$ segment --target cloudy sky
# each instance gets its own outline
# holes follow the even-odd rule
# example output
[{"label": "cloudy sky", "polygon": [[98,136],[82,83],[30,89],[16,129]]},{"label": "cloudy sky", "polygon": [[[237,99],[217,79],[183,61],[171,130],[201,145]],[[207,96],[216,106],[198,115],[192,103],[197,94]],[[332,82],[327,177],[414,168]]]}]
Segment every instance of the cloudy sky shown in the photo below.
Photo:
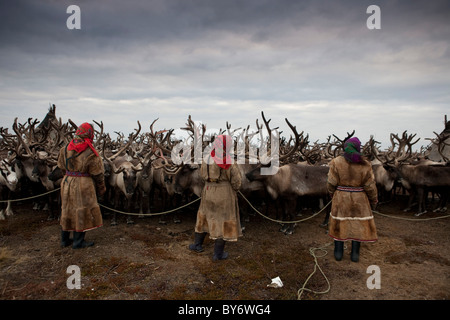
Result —
[{"label": "cloudy sky", "polygon": [[[69,118],[78,123],[95,120],[104,122],[107,132],[120,131],[127,135],[136,128],[138,119],[147,132],[151,122],[157,118],[156,129],[184,127],[189,114],[194,120],[204,122],[209,129],[225,128],[226,120],[235,128],[248,126],[256,128],[255,119],[261,119],[261,111],[287,135],[289,131],[283,118],[288,118],[299,130],[309,134],[311,141],[324,141],[331,133],[341,137],[354,130],[364,143],[372,135],[387,148],[390,133],[415,133],[421,139],[418,145],[430,143],[424,139],[434,137],[433,131],[442,132],[445,113],[450,117],[450,1],[397,1],[203,0],[145,0],[47,1],[0,0],[0,126],[11,127],[15,117],[24,123],[29,117],[42,119],[51,103],[56,105],[57,116],[66,122]],[[367,29],[367,7],[374,4],[381,9],[381,30]],[[81,12],[80,21],[81,29],[68,29],[66,23],[71,14],[66,12],[69,5],[78,5]]]}]

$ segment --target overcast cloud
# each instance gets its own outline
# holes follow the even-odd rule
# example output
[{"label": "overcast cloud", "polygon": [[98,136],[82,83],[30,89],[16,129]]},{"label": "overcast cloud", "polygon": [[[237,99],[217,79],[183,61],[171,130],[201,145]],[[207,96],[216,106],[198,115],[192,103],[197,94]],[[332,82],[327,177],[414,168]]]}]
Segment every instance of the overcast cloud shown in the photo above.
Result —
[{"label": "overcast cloud", "polygon": [[[0,126],[10,127],[17,116],[22,123],[30,117],[42,119],[51,103],[57,106],[57,116],[67,122],[69,118],[78,123],[95,120],[104,122],[107,132],[121,131],[127,134],[134,130],[139,119],[145,131],[154,119],[158,118],[157,129],[183,127],[189,115],[211,128],[224,128],[227,120],[235,128],[250,125],[254,128],[261,111],[287,134],[288,130],[283,118],[288,118],[299,130],[309,134],[312,141],[324,141],[331,133],[342,137],[354,129],[364,143],[372,135],[387,148],[390,133],[415,132],[425,146],[430,142],[424,139],[434,137],[433,131],[442,132],[445,113],[450,116],[450,1],[328,1],[249,0],[243,1],[216,0],[48,1],[34,1],[0,0]],[[73,3],[81,8],[81,30],[68,30],[66,8]],[[369,30],[366,25],[368,6],[373,4],[381,7],[381,30]]]}]

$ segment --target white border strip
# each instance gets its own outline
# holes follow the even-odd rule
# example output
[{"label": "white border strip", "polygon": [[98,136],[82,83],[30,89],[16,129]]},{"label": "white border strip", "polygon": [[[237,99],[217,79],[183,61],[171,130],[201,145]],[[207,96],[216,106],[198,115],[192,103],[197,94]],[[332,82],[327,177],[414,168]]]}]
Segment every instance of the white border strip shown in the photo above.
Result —
[{"label": "white border strip", "polygon": [[363,217],[336,217],[330,214],[330,218],[331,216],[333,219],[342,221],[347,220],[369,220],[374,218],[373,216]]}]

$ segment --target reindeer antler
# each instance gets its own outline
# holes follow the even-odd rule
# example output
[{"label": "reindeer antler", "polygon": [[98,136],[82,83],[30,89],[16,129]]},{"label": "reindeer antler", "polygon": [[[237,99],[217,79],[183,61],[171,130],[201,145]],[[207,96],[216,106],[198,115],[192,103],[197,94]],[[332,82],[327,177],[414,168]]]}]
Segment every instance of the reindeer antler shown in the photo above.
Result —
[{"label": "reindeer antler", "polygon": [[109,160],[113,161],[113,160],[124,152],[129,148],[140,132],[141,130],[141,125],[139,121],[137,121],[138,125],[138,129],[135,129],[136,133],[135,134],[131,133],[129,136],[127,143],[118,151],[110,157],[109,156]]}]

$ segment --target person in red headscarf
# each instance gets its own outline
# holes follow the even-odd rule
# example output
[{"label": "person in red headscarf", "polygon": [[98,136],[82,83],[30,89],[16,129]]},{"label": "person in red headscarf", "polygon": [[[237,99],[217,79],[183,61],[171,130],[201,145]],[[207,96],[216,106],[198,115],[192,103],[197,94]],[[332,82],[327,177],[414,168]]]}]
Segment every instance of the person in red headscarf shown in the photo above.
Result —
[{"label": "person in red headscarf", "polygon": [[[97,195],[102,196],[106,190],[104,178],[104,172],[103,161],[92,144],[94,136],[94,130],[92,125],[88,123],[83,123],[78,128],[75,133],[73,140],[60,150],[58,161],[58,166],[65,174],[61,186],[61,214],[60,223],[62,228],[61,237],[61,246],[66,247],[72,244],[73,249],[84,248],[92,245],[95,243],[85,241],[85,232],[102,226],[103,222],[100,208],[97,202]],[[70,240],[70,232],[73,231],[73,241]]]},{"label": "person in red headscarf", "polygon": [[200,174],[205,183],[201,197],[201,201],[197,215],[197,219],[195,227],[195,236],[194,243],[189,246],[189,249],[196,252],[203,252],[203,242],[207,233],[209,233],[209,238],[215,240],[213,260],[222,260],[228,258],[228,253],[224,251],[225,241],[237,241],[238,237],[242,236],[242,232],[240,222],[238,202],[236,191],[240,189],[241,185],[241,174],[237,165],[232,163],[231,150],[233,147],[233,141],[230,135],[218,135],[213,142],[213,149],[210,154],[203,162],[200,169]]}]

